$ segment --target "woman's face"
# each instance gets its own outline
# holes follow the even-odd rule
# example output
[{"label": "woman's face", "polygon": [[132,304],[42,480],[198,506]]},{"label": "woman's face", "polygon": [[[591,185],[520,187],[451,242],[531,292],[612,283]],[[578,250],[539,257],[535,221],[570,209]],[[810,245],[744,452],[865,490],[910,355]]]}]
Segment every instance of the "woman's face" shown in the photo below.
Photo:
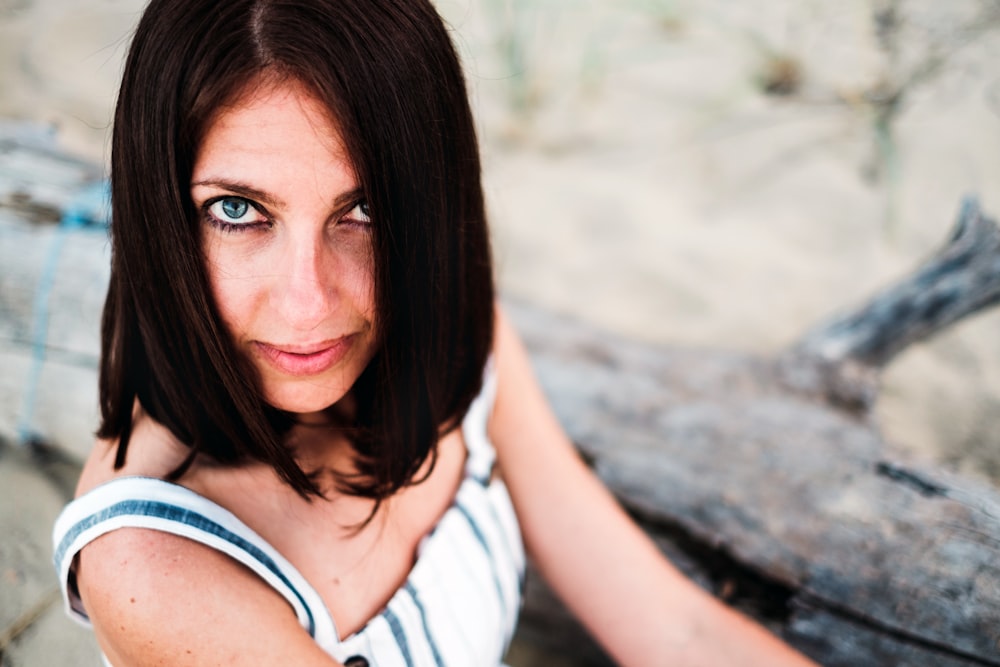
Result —
[{"label": "woman's face", "polygon": [[293,82],[251,88],[234,105],[225,107],[211,124],[198,151],[192,175],[191,196],[199,213],[210,283],[221,317],[239,348],[253,361],[261,376],[267,402],[278,408],[305,415],[323,410],[343,398],[373,357],[376,345],[371,226],[353,168],[327,110],[301,85]]}]

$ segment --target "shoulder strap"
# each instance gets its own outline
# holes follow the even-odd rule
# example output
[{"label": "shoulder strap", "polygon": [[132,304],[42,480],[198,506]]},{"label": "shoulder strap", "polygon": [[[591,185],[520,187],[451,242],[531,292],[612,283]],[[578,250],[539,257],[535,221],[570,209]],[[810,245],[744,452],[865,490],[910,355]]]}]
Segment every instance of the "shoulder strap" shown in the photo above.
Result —
[{"label": "shoulder strap", "polygon": [[484,370],[481,390],[470,406],[462,422],[462,433],[468,453],[466,468],[467,475],[484,484],[489,482],[495,460],[495,451],[487,433],[488,422],[492,412],[496,394],[497,380],[494,360],[490,356]]},{"label": "shoulder strap", "polygon": [[89,620],[75,585],[74,559],[81,549],[99,536],[120,528],[135,527],[158,530],[190,539],[225,553],[253,571],[285,598],[294,610],[301,624],[322,648],[337,644],[337,635],[332,619],[317,592],[282,555],[229,511],[206,498],[182,486],[147,477],[121,477],[98,487],[67,505],[55,523],[53,534],[55,566],[59,577],[67,612],[74,619],[89,625]]}]

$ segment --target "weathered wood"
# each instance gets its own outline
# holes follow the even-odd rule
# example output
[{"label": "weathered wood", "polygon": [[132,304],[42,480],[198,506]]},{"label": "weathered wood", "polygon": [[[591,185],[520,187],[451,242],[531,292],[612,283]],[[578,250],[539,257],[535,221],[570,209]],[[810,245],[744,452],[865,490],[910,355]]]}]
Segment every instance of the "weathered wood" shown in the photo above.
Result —
[{"label": "weathered wood", "polygon": [[23,219],[38,223],[58,223],[69,212],[74,212],[80,201],[80,195],[88,186],[100,182],[104,173],[99,166],[68,155],[57,148],[54,128],[35,124],[0,120],[0,207]]},{"label": "weathered wood", "polygon": [[56,148],[51,129],[23,123],[0,122],[0,436],[15,442],[27,436],[42,438],[82,455],[86,452],[97,424],[97,395],[95,377],[99,347],[99,317],[109,274],[107,229],[82,225],[89,217],[99,217],[101,185],[100,167],[65,155]]},{"label": "weathered wood", "polygon": [[946,243],[919,267],[895,284],[879,292],[860,307],[837,315],[811,330],[780,359],[781,367],[790,386],[802,392],[820,394],[845,407],[864,410],[870,408],[876,395],[878,371],[909,345],[929,337],[964,317],[1000,302],[1000,232],[995,222],[984,214],[975,198],[969,197],[962,205],[956,222]]},{"label": "weathered wood", "polygon": [[[702,585],[751,614],[825,665],[1000,665],[1000,495],[996,489],[910,460],[885,445],[866,417],[878,366],[917,332],[925,336],[957,317],[954,303],[973,303],[957,294],[990,293],[986,282],[973,283],[959,266],[985,277],[996,269],[985,250],[997,238],[983,215],[963,216],[954,238],[959,258],[946,251],[900,288],[878,297],[898,306],[901,319],[883,316],[885,308],[863,309],[816,330],[793,353],[774,359],[723,351],[672,349],[634,343],[517,302],[506,305],[529,345],[539,376],[560,417],[584,456],[675,563]],[[66,230],[25,221],[53,219],[73,199],[71,190],[91,182],[92,171],[55,170],[52,184],[15,188],[26,195],[9,199],[0,183],[0,394],[0,435],[11,432],[23,390],[24,368],[38,358],[34,342],[41,340],[43,371],[34,430],[38,436],[63,447],[87,447],[89,429],[72,422],[95,408],[98,313],[107,273],[106,243],[99,231]],[[608,662],[533,576],[528,579],[521,635],[543,640],[589,664]],[[35,331],[39,292],[51,311],[45,332]],[[44,265],[53,256],[59,270],[51,288],[41,289]],[[9,178],[10,168],[0,141],[0,182]],[[934,299],[922,300],[917,284],[936,291]],[[17,143],[18,161],[33,150]],[[64,165],[57,155],[42,151],[42,158]]]},{"label": "weathered wood", "polygon": [[[943,664],[941,656],[962,665],[1000,665],[1000,496],[995,489],[937,470],[901,460],[862,419],[790,390],[770,360],[732,353],[665,349],[631,343],[531,308],[509,304],[512,316],[527,340],[540,377],[564,425],[596,471],[652,534],[661,536],[688,555],[685,570],[749,611],[825,665]],[[883,657],[896,649],[894,661]]]},{"label": "weathered wood", "polygon": [[876,295],[860,308],[832,319],[808,333],[795,347],[796,351],[813,355],[831,362],[851,359],[877,367],[883,366],[904,348],[935,333],[970,314],[1000,302],[1000,231],[995,222],[984,214],[975,198],[970,197],[963,203],[953,230],[944,246],[911,274]]}]

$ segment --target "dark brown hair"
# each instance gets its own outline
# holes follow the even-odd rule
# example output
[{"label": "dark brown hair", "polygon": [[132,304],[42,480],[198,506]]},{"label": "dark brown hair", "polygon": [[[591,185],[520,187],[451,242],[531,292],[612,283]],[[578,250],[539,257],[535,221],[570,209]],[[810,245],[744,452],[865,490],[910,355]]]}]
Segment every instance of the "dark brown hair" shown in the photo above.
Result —
[{"label": "dark brown hair", "polygon": [[379,350],[352,390],[359,406],[350,430],[359,474],[336,477],[340,489],[381,500],[408,483],[433,450],[441,433],[457,426],[478,390],[491,343],[493,320],[492,268],[481,187],[478,148],[461,69],[444,24],[428,1],[420,0],[152,0],[139,23],[127,59],[115,115],[112,150],[112,271],[103,317],[100,386],[102,421],[98,436],[119,439],[116,466],[123,466],[131,432],[134,401],[193,450],[229,465],[251,460],[268,463],[301,494],[319,493],[313,478],[300,468],[284,438],[295,418],[266,404],[254,366],[236,350],[212,300],[189,183],[197,146],[215,114],[256,82],[275,78],[300,81],[328,108],[339,129],[371,211]]}]

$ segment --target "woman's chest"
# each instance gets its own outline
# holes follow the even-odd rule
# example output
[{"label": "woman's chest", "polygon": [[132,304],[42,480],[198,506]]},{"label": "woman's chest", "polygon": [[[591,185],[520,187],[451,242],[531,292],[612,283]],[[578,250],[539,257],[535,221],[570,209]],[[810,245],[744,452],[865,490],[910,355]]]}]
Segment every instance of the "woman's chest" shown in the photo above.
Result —
[{"label": "woman's chest", "polygon": [[[378,613],[404,584],[414,564],[421,539],[433,529],[439,515],[429,511],[418,512],[407,506],[407,518],[396,516],[394,505],[402,503],[391,503],[389,507],[380,508],[379,513],[362,529],[341,524],[336,516],[325,516],[327,512],[320,512],[304,520],[299,516],[272,530],[264,526],[254,529],[281,553],[315,590],[332,618],[340,636],[346,636],[356,632]],[[271,521],[270,526],[280,525]]]},{"label": "woman's chest", "polygon": [[437,460],[424,482],[405,488],[378,506],[371,500],[330,494],[329,498],[303,499],[279,481],[272,482],[249,470],[243,479],[231,472],[223,481],[203,476],[193,482],[195,490],[231,511],[288,561],[318,593],[342,637],[353,634],[381,611],[396,592],[405,584],[414,564],[421,541],[432,531],[453,502],[464,475],[465,449],[460,437],[449,437],[442,440]]}]

